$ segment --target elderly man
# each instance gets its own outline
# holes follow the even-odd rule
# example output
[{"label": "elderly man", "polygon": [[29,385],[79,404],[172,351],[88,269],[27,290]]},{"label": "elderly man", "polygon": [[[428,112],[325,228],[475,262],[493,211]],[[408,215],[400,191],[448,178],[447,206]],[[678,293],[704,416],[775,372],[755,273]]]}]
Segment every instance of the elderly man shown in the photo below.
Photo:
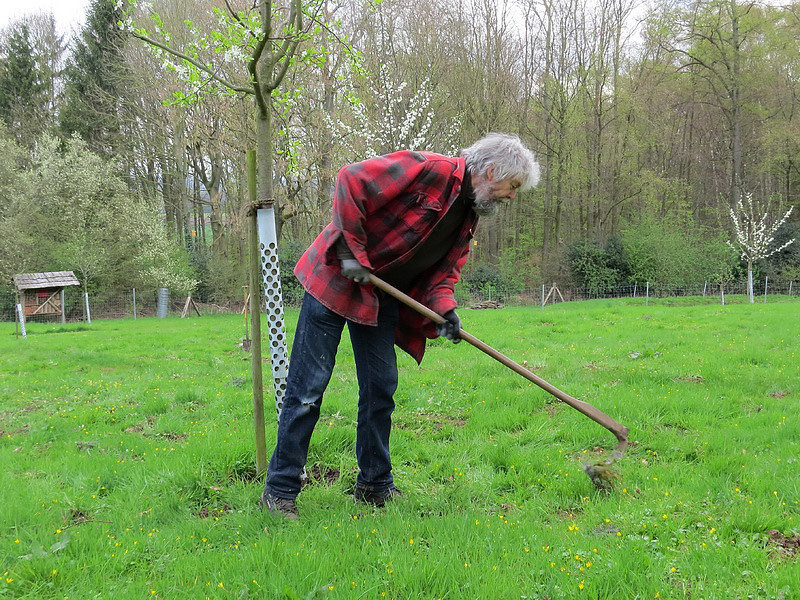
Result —
[{"label": "elderly man", "polygon": [[[276,446],[270,462],[267,481],[259,503],[271,513],[298,519],[296,503],[311,436],[319,416],[323,394],[330,380],[343,328],[347,323],[354,353],[359,389],[356,451],[359,470],[354,495],[356,500],[380,506],[400,495],[393,481],[389,444],[393,398],[398,383],[395,344],[421,363],[427,338],[444,337],[459,342],[460,321],[455,309],[454,286],[466,261],[478,218],[496,213],[500,205],[538,182],[539,168],[532,153],[514,136],[492,133],[461,152],[461,157],[449,157],[427,152],[402,151],[348,165],[339,172],[334,198],[333,218],[300,259],[294,272],[306,290],[295,334]],[[371,272],[443,315],[447,321],[439,326],[409,310],[368,283]]]}]

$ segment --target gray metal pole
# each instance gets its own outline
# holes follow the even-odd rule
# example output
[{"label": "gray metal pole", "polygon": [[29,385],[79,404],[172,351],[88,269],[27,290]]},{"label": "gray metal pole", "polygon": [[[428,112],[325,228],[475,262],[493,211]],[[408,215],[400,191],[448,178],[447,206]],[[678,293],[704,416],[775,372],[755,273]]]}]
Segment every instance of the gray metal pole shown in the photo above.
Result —
[{"label": "gray metal pole", "polygon": [[137,318],[136,294],[136,290],[134,287],[132,291],[133,301],[133,317],[135,321]]},{"label": "gray metal pole", "polygon": [[703,294],[704,298],[706,296],[707,286],[708,281],[705,281],[704,284]]},{"label": "gray metal pole", "polygon": [[792,294],[792,287],[793,281],[790,281],[789,291],[789,295],[791,298]]},{"label": "gray metal pole", "polygon": [[63,287],[60,293],[61,301],[61,324],[65,324],[66,320],[65,319],[65,289],[64,291]]},{"label": "gray metal pole", "polygon": [[26,329],[25,325],[24,312],[21,304],[18,303],[16,306],[20,325],[21,329],[22,337],[25,338],[27,337]]},{"label": "gray metal pole", "polygon": [[636,298],[637,292],[637,283],[635,283],[634,286],[633,294],[633,298]]},{"label": "gray metal pole", "polygon": [[768,281],[768,277],[766,277],[765,280],[764,303],[768,302],[767,301]]},{"label": "gray metal pole", "polygon": [[541,306],[542,310],[544,310],[545,300],[545,286],[544,284],[542,285],[541,294],[542,302]]},{"label": "gray metal pole", "polygon": [[646,306],[649,305],[649,280],[646,285]]}]

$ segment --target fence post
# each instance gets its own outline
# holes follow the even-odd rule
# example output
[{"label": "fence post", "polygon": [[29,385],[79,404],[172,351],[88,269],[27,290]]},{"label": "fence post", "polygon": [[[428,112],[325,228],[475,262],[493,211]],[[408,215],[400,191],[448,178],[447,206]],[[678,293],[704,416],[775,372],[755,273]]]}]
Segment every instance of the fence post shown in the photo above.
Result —
[{"label": "fence post", "polygon": [[649,280],[646,285],[646,306],[649,305]]},{"label": "fence post", "polygon": [[25,325],[24,312],[21,304],[17,303],[16,306],[20,326],[23,339],[27,337],[26,329]]},{"label": "fence post", "polygon": [[637,283],[635,283],[634,286],[633,294],[633,298],[636,298],[637,292]]},{"label": "fence post", "polygon": [[765,279],[765,286],[764,299],[764,303],[768,302],[767,301],[768,280],[768,275]]},{"label": "fence post", "polygon": [[64,324],[66,323],[65,314],[65,290],[62,288],[60,292],[61,304],[61,323]]},{"label": "fence post", "polygon": [[707,279],[704,283],[703,296],[704,297],[706,296],[707,286]]},{"label": "fence post", "polygon": [[542,284],[541,293],[542,302],[541,306],[542,310],[544,310],[545,302],[545,286],[546,285]]},{"label": "fence post", "polygon": [[789,291],[789,295],[791,298],[792,294],[792,289],[793,281],[794,280],[790,281]]},{"label": "fence post", "polygon": [[724,286],[722,282],[720,282],[721,303],[724,307],[725,304],[724,287]]},{"label": "fence post", "polygon": [[136,296],[136,290],[134,287],[132,291],[133,307],[133,319],[136,320],[137,318]]}]

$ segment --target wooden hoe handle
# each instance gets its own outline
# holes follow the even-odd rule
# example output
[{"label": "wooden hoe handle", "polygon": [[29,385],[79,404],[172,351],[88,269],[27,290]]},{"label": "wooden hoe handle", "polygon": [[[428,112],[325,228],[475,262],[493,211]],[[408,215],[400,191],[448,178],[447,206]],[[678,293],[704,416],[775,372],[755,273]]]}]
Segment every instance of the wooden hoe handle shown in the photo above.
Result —
[{"label": "wooden hoe handle", "polygon": [[[459,334],[461,338],[541,388],[612,432],[618,440],[614,453],[618,458],[624,452],[628,442],[628,428],[622,425],[589,403],[575,398],[562,391],[527,369],[469,333],[462,329]],[[370,283],[437,324],[446,320],[430,309],[374,275],[370,273]]]}]

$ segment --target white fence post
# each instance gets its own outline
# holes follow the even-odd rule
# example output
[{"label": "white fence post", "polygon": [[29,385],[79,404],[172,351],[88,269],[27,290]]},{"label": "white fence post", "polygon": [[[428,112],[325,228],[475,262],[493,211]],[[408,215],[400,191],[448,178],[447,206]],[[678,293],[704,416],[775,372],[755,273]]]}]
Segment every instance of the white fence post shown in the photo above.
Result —
[{"label": "white fence post", "polygon": [[546,285],[542,284],[541,291],[541,297],[542,301],[541,302],[541,306],[542,310],[544,310],[545,302],[545,286]]},{"label": "white fence post", "polygon": [[136,320],[137,318],[136,296],[136,290],[134,287],[132,291],[133,307],[133,319]]},{"label": "white fence post", "polygon": [[646,285],[646,306],[649,305],[649,280]]},{"label": "white fence post", "polygon": [[764,299],[764,303],[768,302],[767,301],[768,280],[768,275],[765,279],[765,284]]}]

